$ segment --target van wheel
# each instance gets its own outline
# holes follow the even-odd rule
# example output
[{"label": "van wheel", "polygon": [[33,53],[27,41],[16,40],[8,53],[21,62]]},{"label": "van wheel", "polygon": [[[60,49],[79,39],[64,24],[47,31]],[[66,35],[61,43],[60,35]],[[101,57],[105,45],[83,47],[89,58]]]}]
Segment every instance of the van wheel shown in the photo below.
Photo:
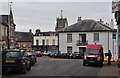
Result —
[{"label": "van wheel", "polygon": [[101,63],[97,66],[102,67],[103,67],[103,63]]},{"label": "van wheel", "polygon": [[118,64],[119,69],[120,68],[120,64]]},{"label": "van wheel", "polygon": [[83,62],[83,66],[86,66],[86,62],[84,60]]}]

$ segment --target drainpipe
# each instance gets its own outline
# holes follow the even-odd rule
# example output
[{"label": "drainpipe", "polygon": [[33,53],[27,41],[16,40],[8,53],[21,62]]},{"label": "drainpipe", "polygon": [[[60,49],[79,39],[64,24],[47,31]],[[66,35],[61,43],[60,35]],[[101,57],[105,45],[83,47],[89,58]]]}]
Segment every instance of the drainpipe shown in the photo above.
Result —
[{"label": "drainpipe", "polygon": [[108,52],[109,50],[109,30],[108,32]]}]

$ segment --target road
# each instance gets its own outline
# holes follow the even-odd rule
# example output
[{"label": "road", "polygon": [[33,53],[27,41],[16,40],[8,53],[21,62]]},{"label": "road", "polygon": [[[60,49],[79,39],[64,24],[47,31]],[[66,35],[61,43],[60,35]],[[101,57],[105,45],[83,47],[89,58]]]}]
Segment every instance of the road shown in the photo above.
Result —
[{"label": "road", "polygon": [[13,73],[14,72],[9,72],[9,73],[5,75],[5,77],[14,76],[97,76],[97,75],[100,71],[101,68],[100,67],[92,66],[83,66],[82,63],[82,59],[58,59],[46,57],[38,57],[38,62],[33,66],[31,70],[26,73],[28,74],[20,74],[15,72]]}]

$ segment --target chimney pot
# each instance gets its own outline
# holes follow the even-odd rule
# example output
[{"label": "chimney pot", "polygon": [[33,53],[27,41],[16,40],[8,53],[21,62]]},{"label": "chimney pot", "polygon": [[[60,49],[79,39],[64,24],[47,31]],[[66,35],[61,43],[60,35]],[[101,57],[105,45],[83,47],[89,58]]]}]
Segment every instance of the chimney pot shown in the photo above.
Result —
[{"label": "chimney pot", "polygon": [[78,20],[78,22],[82,20],[81,17],[78,17],[77,22]]}]

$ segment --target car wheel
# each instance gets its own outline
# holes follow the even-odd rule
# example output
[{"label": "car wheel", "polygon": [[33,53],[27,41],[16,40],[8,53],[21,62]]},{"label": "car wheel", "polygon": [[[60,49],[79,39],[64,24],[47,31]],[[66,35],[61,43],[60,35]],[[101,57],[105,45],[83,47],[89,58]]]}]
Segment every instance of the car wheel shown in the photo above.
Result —
[{"label": "car wheel", "polygon": [[8,71],[4,69],[3,71],[2,69],[2,74],[5,75]]},{"label": "car wheel", "polygon": [[27,69],[28,71],[31,70],[31,66],[30,63]]},{"label": "car wheel", "polygon": [[25,74],[27,73],[27,68],[25,66],[23,70],[22,68],[22,72],[20,73]]}]

